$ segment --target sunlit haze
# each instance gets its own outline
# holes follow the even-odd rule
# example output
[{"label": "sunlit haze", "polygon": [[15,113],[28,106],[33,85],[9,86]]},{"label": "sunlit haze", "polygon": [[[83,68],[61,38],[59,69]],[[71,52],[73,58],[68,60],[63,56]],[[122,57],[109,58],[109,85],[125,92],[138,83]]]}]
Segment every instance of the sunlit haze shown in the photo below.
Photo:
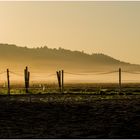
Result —
[{"label": "sunlit haze", "polygon": [[0,43],[4,43],[15,44],[20,46],[35,47],[40,47],[46,45],[51,48],[56,48],[61,47],[66,49],[77,50],[83,51],[89,53],[103,53],[111,56],[117,59],[128,62],[140,64],[140,54],[139,56],[140,48],[140,1],[134,2],[99,2],[95,1],[83,2],[77,2],[73,1],[69,2],[65,1],[59,2],[53,2],[47,1],[39,2],[4,2],[0,1]]}]

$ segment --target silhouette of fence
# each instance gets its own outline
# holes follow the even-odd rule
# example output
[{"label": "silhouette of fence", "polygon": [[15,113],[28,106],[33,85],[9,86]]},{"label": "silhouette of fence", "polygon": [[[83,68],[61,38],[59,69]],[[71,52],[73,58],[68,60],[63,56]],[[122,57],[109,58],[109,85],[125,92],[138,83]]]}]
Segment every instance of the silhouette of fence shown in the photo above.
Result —
[{"label": "silhouette of fence", "polygon": [[[67,77],[73,76],[76,80],[76,76],[84,77],[86,78],[88,84],[88,76],[90,77],[99,76],[115,74],[117,74],[112,76],[117,78],[115,83],[118,83],[117,89],[118,88],[120,93],[121,93],[122,87],[122,83],[124,82],[128,82],[132,83],[136,82],[136,80],[130,79],[132,80],[126,80],[122,79],[122,75],[126,74],[139,75],[140,75],[140,72],[138,71],[124,71],[120,69],[118,70],[106,71],[84,72],[83,73],[79,72],[75,72],[61,71],[57,71],[56,73],[52,73],[48,74],[49,73],[43,73],[31,72],[26,69],[28,69],[26,66],[25,73],[19,72],[15,72],[8,69],[5,71],[0,72],[0,80],[1,86],[0,88],[4,90],[7,90],[7,93],[10,94],[10,92],[12,89],[17,90],[17,92],[23,93],[24,90],[26,94],[27,92],[28,94],[28,90],[36,91],[40,92],[44,91],[44,93],[48,91],[49,93],[51,88],[52,92],[57,92],[57,88],[62,94],[64,91],[64,80],[66,84],[70,82],[67,82]],[[20,82],[13,82],[15,81],[10,79],[14,76],[15,76],[19,78],[20,80]],[[50,85],[48,84],[49,78],[53,78],[53,82]],[[95,85],[95,81],[90,83],[94,83]],[[140,83],[140,80],[137,81],[138,82]],[[80,80],[82,81],[82,77]],[[65,79],[64,77],[65,74]],[[7,77],[6,75],[7,73]],[[29,78],[28,76],[29,74]],[[3,82],[3,86],[2,84]],[[1,76],[2,75],[4,76]]]}]

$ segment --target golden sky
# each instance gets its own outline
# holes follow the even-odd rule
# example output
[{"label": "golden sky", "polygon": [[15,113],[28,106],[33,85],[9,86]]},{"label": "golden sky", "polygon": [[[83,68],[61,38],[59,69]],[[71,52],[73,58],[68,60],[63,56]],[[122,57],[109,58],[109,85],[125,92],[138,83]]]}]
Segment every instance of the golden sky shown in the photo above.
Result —
[{"label": "golden sky", "polygon": [[22,2],[8,2],[0,1],[0,43],[5,43],[14,44],[22,46],[33,47],[40,47],[46,45],[51,48],[56,48],[60,47],[73,50],[83,50],[88,53],[104,53],[120,60],[140,64],[140,1],[134,2],[115,2],[111,2],[84,1],[80,2],[72,1],[51,2],[47,1],[29,2],[26,1]]}]

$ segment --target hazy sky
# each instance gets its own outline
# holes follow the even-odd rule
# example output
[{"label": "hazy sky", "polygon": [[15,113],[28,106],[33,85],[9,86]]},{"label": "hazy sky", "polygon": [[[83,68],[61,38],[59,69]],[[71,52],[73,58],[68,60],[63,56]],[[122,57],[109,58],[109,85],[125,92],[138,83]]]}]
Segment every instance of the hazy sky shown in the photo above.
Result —
[{"label": "hazy sky", "polygon": [[73,50],[83,50],[88,53],[104,53],[118,59],[129,62],[134,63],[140,63],[140,2],[99,2],[95,1],[83,2],[66,1],[58,2],[51,2],[47,1],[41,2],[4,2],[0,1],[0,43],[7,43],[30,47],[38,47],[46,45],[52,48],[56,48],[60,47]]}]

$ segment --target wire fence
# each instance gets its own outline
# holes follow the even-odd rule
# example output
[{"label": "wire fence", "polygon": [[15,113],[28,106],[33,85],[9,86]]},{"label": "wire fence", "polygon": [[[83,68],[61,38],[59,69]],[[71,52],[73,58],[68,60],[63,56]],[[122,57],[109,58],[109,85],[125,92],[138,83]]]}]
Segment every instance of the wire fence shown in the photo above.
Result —
[{"label": "wire fence", "polygon": [[[74,91],[79,92],[79,91],[88,92],[94,92],[94,91],[103,87],[103,82],[105,88],[109,88],[109,84],[108,86],[107,83],[112,83],[111,87],[118,89],[119,77],[118,75],[119,71],[117,70],[113,70],[111,71],[104,71],[84,72],[76,72],[64,71],[64,75],[65,91],[70,92],[70,91]],[[29,90],[35,93],[44,93],[59,92],[59,89],[57,76],[56,72],[52,73],[42,72],[32,72],[31,70],[30,81],[30,85]],[[10,80],[10,87],[11,93],[24,93],[26,92],[25,81],[25,76],[23,72],[19,72],[9,70]],[[140,78],[140,71],[128,70],[129,71],[123,70],[125,71],[121,70],[122,79],[121,80],[121,84],[126,83],[134,83],[131,85],[133,85],[138,88],[139,88]],[[0,93],[4,92],[4,94],[7,90],[7,71],[1,71],[0,74]],[[137,85],[135,84],[138,83]]]},{"label": "wire fence", "polygon": [[[116,70],[112,70],[114,71],[107,71],[103,72],[99,71],[100,72],[95,71],[97,72],[91,72],[93,73],[89,72],[84,73],[72,72],[64,71],[65,77],[65,78],[69,77],[68,78],[74,77],[75,81],[77,77],[80,76],[81,78],[84,77],[86,78],[87,84],[89,79],[88,80],[87,76],[93,76],[92,78],[94,78],[94,76],[110,75],[115,79],[115,75],[114,77],[110,74],[114,74],[119,72]],[[50,78],[51,78],[56,81],[57,80],[56,77],[56,73],[50,73],[50,74],[43,72],[45,73],[39,72],[41,73],[37,72],[31,72],[31,79],[30,79],[31,81],[38,80],[36,81],[42,80],[46,80],[46,83],[49,79]],[[15,81],[20,81],[20,79],[24,80],[24,73],[20,72],[15,72],[10,70],[9,73],[10,71],[10,78],[14,80],[15,78]],[[134,75],[140,75],[140,72],[138,71],[121,71],[123,76],[125,77],[125,74]],[[8,80],[6,78],[6,71],[2,71],[1,73],[0,71],[0,81],[4,81]],[[124,81],[135,81],[136,78],[138,82],[139,81],[140,81],[139,77],[137,77],[133,76],[133,79],[130,79],[128,77],[128,80],[124,79]],[[100,76],[99,79],[100,81]],[[132,78],[132,76],[130,77]],[[66,80],[65,82],[67,82]]]}]

